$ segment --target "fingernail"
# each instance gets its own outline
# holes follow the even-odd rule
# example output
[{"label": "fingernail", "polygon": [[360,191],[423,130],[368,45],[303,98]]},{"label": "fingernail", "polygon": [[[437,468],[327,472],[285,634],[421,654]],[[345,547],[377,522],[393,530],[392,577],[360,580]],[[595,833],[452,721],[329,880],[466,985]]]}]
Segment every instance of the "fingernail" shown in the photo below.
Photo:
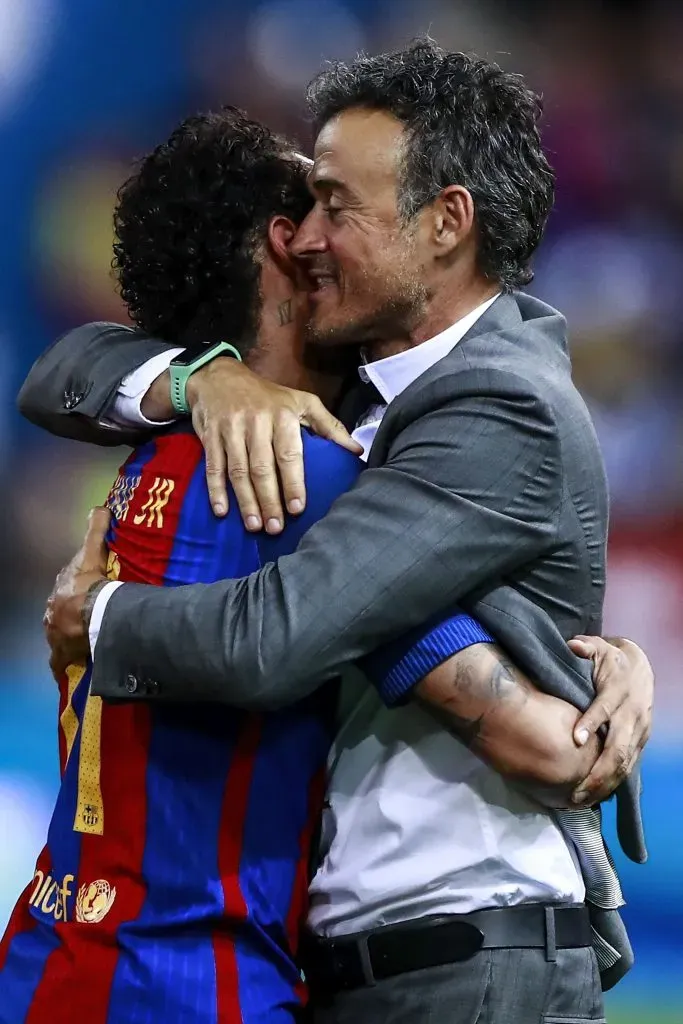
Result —
[{"label": "fingernail", "polygon": [[579,730],[576,736],[576,740],[579,745],[585,745],[589,738],[589,731],[584,728]]},{"label": "fingernail", "polygon": [[300,499],[296,498],[291,500],[288,504],[288,509],[290,513],[296,515],[302,512],[304,507],[303,503]]},{"label": "fingernail", "polygon": [[246,526],[248,530],[253,531],[258,531],[261,527],[261,522],[260,518],[254,515],[249,515],[246,520]]},{"label": "fingernail", "polygon": [[282,528],[282,524],[280,520],[276,518],[271,518],[267,522],[266,527],[267,533],[276,533],[280,532]]},{"label": "fingernail", "polygon": [[214,504],[214,510],[215,514],[220,515],[224,515],[226,511],[225,504],[221,501],[216,501]]},{"label": "fingernail", "polygon": [[580,790],[572,796],[572,802],[578,804],[583,803],[586,799],[588,795],[587,791]]}]

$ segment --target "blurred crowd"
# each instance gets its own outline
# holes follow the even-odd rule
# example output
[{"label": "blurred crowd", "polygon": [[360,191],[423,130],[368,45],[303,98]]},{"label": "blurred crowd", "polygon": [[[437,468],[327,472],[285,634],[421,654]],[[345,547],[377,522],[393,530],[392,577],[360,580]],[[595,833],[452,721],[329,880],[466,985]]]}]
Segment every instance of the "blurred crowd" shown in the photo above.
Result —
[{"label": "blurred crowd", "polygon": [[[38,718],[50,707],[40,623],[44,601],[55,573],[80,541],[86,509],[103,498],[124,451],[100,452],[47,438],[20,419],[13,404],[17,389],[33,360],[60,332],[87,320],[127,321],[110,271],[113,197],[134,159],[163,138],[183,115],[231,102],[311,147],[302,93],[322,60],[392,47],[427,29],[447,48],[475,50],[524,75],[545,97],[545,140],[558,174],[558,202],[537,262],[532,290],[568,317],[576,381],[590,405],[605,456],[611,488],[613,536],[606,627],[637,638],[650,652],[658,673],[658,709],[653,758],[680,767],[683,709],[679,673],[683,650],[683,404],[678,397],[683,368],[683,12],[680,4],[531,0],[250,0],[249,4],[215,0],[4,0],[0,7],[0,183],[2,230],[0,234],[0,582],[0,682],[36,687]],[[32,793],[27,821],[42,820],[42,791]],[[0,788],[0,825],[17,801]]]}]

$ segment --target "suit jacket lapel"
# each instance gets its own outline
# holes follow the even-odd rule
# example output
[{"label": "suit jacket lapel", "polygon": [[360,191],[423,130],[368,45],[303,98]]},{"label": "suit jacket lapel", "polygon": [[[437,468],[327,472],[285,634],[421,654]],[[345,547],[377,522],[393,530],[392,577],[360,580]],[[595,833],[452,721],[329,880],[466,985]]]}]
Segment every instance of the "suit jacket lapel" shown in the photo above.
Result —
[{"label": "suit jacket lapel", "polygon": [[404,392],[391,402],[381,424],[372,446],[368,461],[369,467],[381,465],[386,459],[391,439],[401,427],[401,422],[407,414],[413,419],[415,399],[423,389],[449,372],[450,369],[463,364],[465,347],[469,341],[487,334],[503,332],[512,333],[521,326],[522,320],[517,302],[513,295],[505,294],[500,296],[449,353],[419,376]]}]

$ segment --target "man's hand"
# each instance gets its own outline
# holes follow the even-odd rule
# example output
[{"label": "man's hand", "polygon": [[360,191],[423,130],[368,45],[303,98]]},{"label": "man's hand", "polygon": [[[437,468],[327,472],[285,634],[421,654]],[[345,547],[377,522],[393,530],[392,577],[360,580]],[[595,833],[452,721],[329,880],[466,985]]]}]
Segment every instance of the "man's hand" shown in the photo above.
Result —
[{"label": "man's hand", "polygon": [[577,720],[574,730],[575,743],[582,745],[603,726],[608,726],[603,750],[588,776],[577,787],[572,796],[574,804],[594,804],[606,798],[628,776],[650,735],[651,728],[654,682],[653,670],[644,652],[632,641],[619,638],[607,640],[597,637],[578,636],[569,642],[569,647],[580,657],[591,659],[594,664],[593,675],[596,691],[596,698],[584,714]]},{"label": "man's hand", "polygon": [[85,616],[86,598],[93,584],[108,582],[106,575],[108,552],[105,540],[111,517],[108,509],[99,507],[91,511],[86,536],[82,547],[68,565],[60,572],[48,601],[43,623],[51,652],[50,665],[55,679],[59,679],[69,665],[83,663],[89,654],[88,624],[89,616]]},{"label": "man's hand", "polygon": [[217,515],[224,515],[228,509],[226,474],[233,487],[246,528],[255,532],[265,527],[269,534],[278,534],[285,526],[280,489],[287,509],[292,515],[302,512],[306,502],[301,425],[359,455],[363,450],[315,395],[283,387],[261,378],[235,359],[217,358],[190,376],[186,391],[194,428],[206,451],[206,476],[212,508]]}]

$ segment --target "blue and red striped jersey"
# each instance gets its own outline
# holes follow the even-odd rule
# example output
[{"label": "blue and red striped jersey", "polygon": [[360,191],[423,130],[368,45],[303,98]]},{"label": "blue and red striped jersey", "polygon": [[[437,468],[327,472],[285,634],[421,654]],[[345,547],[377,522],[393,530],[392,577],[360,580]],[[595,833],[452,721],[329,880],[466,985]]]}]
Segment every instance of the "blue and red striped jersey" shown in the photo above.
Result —
[{"label": "blue and red striped jersey", "polygon": [[[295,959],[299,931],[306,911],[309,855],[324,793],[326,759],[333,734],[337,692],[333,683],[292,707],[272,714],[254,714],[216,705],[107,704],[89,694],[89,666],[70,669],[60,688],[59,744],[62,781],[47,840],[33,878],[18,903],[0,949],[0,1024],[139,1024],[275,1024],[292,1021],[306,997]],[[110,538],[110,578],[170,586],[244,576],[295,548],[303,534],[355,480],[363,464],[344,449],[308,434],[303,435],[308,501],[304,515],[290,519],[279,538],[245,531],[234,499],[227,518],[214,518],[208,501],[202,445],[188,428],[176,428],[135,451],[123,466],[107,500],[113,516]],[[367,667],[396,699],[423,673],[432,649],[417,637]],[[470,631],[463,642],[446,633],[435,663],[469,643],[488,638],[465,616],[456,616]]]}]

